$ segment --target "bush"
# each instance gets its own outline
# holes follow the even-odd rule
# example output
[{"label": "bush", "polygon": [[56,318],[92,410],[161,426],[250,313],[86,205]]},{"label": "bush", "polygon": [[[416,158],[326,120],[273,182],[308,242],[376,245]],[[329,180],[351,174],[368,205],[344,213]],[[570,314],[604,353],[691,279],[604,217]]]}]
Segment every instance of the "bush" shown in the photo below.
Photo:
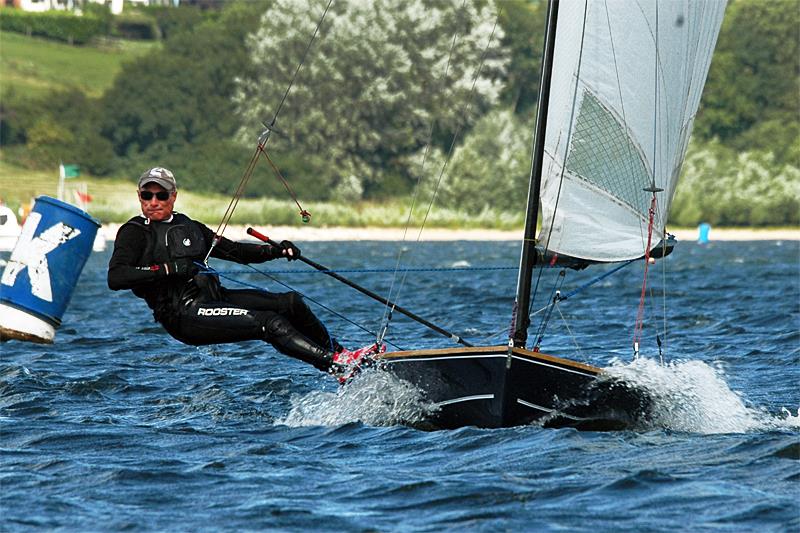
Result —
[{"label": "bush", "polygon": [[179,7],[155,6],[149,6],[140,8],[141,12],[153,18],[163,39],[170,39],[176,34],[194,28],[206,20],[213,17],[217,12],[205,12],[193,6],[180,5]]},{"label": "bush", "polygon": [[715,141],[702,146],[692,145],[684,166],[683,175],[675,195],[669,221],[682,226],[693,226],[701,222],[714,224],[739,226],[800,225],[800,170],[797,166],[779,163],[771,152],[755,151],[737,153],[721,146]]},{"label": "bush", "polygon": [[112,35],[120,38],[144,40],[159,40],[161,37],[160,29],[153,18],[139,13],[124,13],[113,18],[112,23]]},{"label": "bush", "polygon": [[52,92],[42,99],[9,98],[4,100],[0,109],[0,138],[5,146],[24,146],[16,158],[17,162],[31,168],[51,168],[61,160],[78,161],[85,170],[96,175],[104,175],[111,171],[113,152],[109,141],[100,136],[96,127],[98,112],[98,104],[76,88]]},{"label": "bush", "polygon": [[[447,167],[438,192],[439,200],[437,204],[446,207],[461,209],[477,215],[487,209],[491,209],[521,214],[525,208],[530,170],[530,156],[532,128],[516,118],[510,109],[500,109],[492,112],[483,117],[464,140],[463,145],[456,149]],[[442,169],[442,155],[438,154],[425,163],[427,179],[435,183]]]},{"label": "bush", "polygon": [[0,146],[6,147],[10,145],[23,144],[27,141],[27,129],[32,123],[36,116],[36,112],[35,105],[32,101],[21,96],[12,87],[9,91],[5,93],[0,101]]},{"label": "bush", "polygon": [[39,13],[26,12],[16,9],[0,8],[0,29],[24,34],[41,36],[74,44],[85,44],[93,38],[107,33],[107,26],[102,19],[91,16],[76,16],[70,13],[57,11],[50,11]]}]

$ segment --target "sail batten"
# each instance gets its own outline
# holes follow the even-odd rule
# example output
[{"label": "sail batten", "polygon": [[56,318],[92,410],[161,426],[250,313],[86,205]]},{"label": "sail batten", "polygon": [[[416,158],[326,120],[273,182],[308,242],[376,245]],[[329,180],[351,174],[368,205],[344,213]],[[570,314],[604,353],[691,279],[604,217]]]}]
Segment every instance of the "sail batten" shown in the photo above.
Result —
[{"label": "sail batten", "polygon": [[648,211],[655,187],[658,208],[653,230],[653,243],[662,239],[670,204],[674,193],[725,7],[725,0],[657,2],[653,0],[623,1],[560,2],[546,136],[541,191],[543,227],[538,241],[553,252],[594,261],[621,261],[642,256],[647,242]]}]

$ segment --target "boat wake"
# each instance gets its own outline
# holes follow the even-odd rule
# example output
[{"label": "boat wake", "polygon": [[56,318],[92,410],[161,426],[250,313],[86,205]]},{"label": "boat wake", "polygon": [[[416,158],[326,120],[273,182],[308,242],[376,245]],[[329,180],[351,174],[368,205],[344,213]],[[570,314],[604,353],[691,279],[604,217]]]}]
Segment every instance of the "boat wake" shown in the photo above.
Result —
[{"label": "boat wake", "polygon": [[628,386],[645,391],[652,401],[649,417],[639,422],[645,426],[637,429],[665,429],[707,434],[720,433],[735,433],[796,428],[800,427],[800,412],[795,417],[785,408],[783,416],[771,414],[764,408],[748,406],[739,393],[728,386],[722,370],[696,360],[676,361],[663,365],[653,359],[641,358],[632,362],[616,361],[603,370],[614,378],[624,381]]},{"label": "boat wake", "polygon": [[[800,428],[800,410],[795,414],[784,408],[781,415],[769,413],[765,408],[748,405],[738,392],[728,387],[723,370],[698,360],[676,361],[663,365],[653,359],[641,358],[632,362],[615,361],[603,370],[611,380],[627,389],[644,392],[649,400],[648,414],[642,417],[635,417],[636,422],[628,429],[644,431],[659,429],[705,434],[750,432]],[[275,423],[292,427],[313,426],[335,426],[356,422],[374,426],[406,425],[424,429],[439,407],[425,399],[423,391],[388,372],[371,370],[359,375],[348,384],[334,391],[314,391],[307,394],[292,396],[289,412]]]},{"label": "boat wake", "polygon": [[318,391],[292,397],[290,410],[284,418],[275,423],[293,427],[308,426],[332,426],[355,422],[376,426],[404,425],[421,426],[436,411],[437,407],[424,399],[422,392],[412,385],[384,371],[370,370],[360,374],[346,385],[335,391]]}]

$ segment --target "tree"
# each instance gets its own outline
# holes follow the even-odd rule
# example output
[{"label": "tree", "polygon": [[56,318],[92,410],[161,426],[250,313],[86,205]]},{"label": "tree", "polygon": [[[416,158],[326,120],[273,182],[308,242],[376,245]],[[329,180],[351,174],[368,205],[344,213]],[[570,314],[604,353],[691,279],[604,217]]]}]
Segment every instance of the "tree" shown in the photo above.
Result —
[{"label": "tree", "polygon": [[800,169],[792,165],[778,162],[770,151],[748,151],[742,152],[722,146],[717,140],[700,145],[692,141],[683,169],[681,181],[675,195],[670,215],[670,222],[680,225],[689,226],[704,222],[725,225],[797,225],[800,221]]},{"label": "tree", "polygon": [[[800,141],[799,129],[800,113],[800,34],[800,11],[796,0],[736,0],[729,4],[711,67],[694,133],[701,139],[719,138],[727,146],[741,150],[766,149],[773,151],[780,160],[797,165],[797,160],[784,159],[797,152],[791,148]],[[781,129],[777,124],[783,124],[785,129]]]},{"label": "tree", "polygon": [[[146,165],[161,164],[179,167],[192,163],[198,156],[200,149],[224,144],[239,127],[231,99],[234,88],[234,79],[248,70],[249,62],[243,43],[249,30],[254,30],[260,13],[251,3],[238,3],[227,8],[218,20],[208,20],[199,25],[186,27],[179,31],[173,30],[173,36],[166,42],[163,50],[157,51],[126,65],[103,98],[104,119],[101,126],[104,136],[110,140],[123,168],[129,172]],[[215,188],[209,176],[197,176],[198,182],[208,188]],[[243,150],[241,161],[245,165],[247,154]]]},{"label": "tree", "polygon": [[[525,209],[531,162],[532,125],[523,123],[508,109],[501,109],[485,114],[461,144],[454,152],[444,174],[438,193],[438,205],[460,209],[476,214],[488,209],[513,213],[522,213]],[[437,154],[427,166],[432,177],[428,182],[435,182],[441,170],[443,155]]]},{"label": "tree", "polygon": [[[277,154],[298,153],[316,170],[316,189],[345,190],[352,197],[362,190],[365,196],[379,196],[382,182],[399,175],[408,181],[413,174],[408,157],[429,142],[434,124],[440,138],[449,139],[456,130],[470,124],[497,100],[502,87],[502,78],[508,55],[500,44],[503,35],[491,3],[459,0],[375,0],[368,2],[334,2],[282,109],[276,128],[282,133],[271,138],[268,150]],[[260,122],[272,120],[326,4],[323,0],[277,0],[262,18],[258,31],[247,41],[256,76],[239,79],[236,103],[244,124],[239,137],[252,144],[253,134],[261,130]],[[485,50],[486,54],[479,76],[475,76]]]},{"label": "tree", "polygon": [[502,9],[500,20],[505,33],[503,44],[511,50],[511,57],[505,78],[506,84],[500,100],[518,115],[530,116],[537,102],[541,67],[541,56],[544,45],[544,36],[547,2],[542,1],[534,2],[527,0],[505,0],[500,5]]},{"label": "tree", "polygon": [[58,165],[59,161],[78,161],[86,171],[96,174],[104,174],[110,171],[113,155],[110,143],[100,135],[94,126],[99,119],[100,112],[96,100],[90,98],[77,88],[68,88],[53,91],[38,99],[14,101],[10,105],[10,116],[3,121],[7,123],[7,142],[24,144],[24,149],[15,153],[16,162],[35,168],[52,168]]}]

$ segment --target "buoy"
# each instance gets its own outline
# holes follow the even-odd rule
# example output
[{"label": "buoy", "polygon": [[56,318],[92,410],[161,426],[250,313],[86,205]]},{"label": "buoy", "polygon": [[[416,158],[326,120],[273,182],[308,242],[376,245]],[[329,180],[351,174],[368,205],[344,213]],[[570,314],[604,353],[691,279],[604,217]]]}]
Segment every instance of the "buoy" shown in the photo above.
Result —
[{"label": "buoy", "polygon": [[100,223],[87,213],[73,206],[50,197],[39,196],[26,220],[0,280],[0,340],[14,339],[42,343],[52,343],[81,272],[90,254]]},{"label": "buoy", "polygon": [[711,228],[710,224],[706,223],[701,223],[698,227],[698,244],[707,244],[709,241],[709,233]]}]

